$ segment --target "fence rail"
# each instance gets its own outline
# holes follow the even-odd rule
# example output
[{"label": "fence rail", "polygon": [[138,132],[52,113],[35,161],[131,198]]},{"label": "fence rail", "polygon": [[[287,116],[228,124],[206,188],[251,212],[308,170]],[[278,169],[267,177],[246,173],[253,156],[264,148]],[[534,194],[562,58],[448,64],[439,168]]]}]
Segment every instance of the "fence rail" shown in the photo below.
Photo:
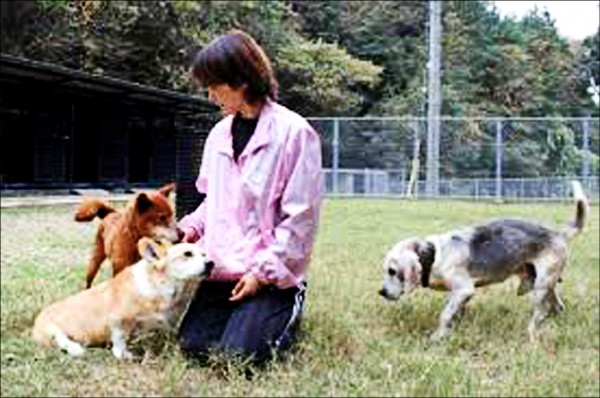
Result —
[{"label": "fence rail", "polygon": [[[554,200],[570,200],[572,195],[570,182],[575,179],[581,182],[587,194],[593,202],[598,202],[600,198],[600,179],[596,177],[581,178],[580,176],[565,177],[533,178],[511,178],[503,179],[500,186],[501,192],[497,191],[498,187],[496,179],[459,178],[443,180],[439,180],[436,198],[443,198],[487,200],[526,200],[531,199]],[[416,182],[414,187],[409,191],[409,181],[404,178],[402,174],[396,171],[366,169],[362,170],[340,170],[324,169],[326,191],[327,195],[352,196],[386,196],[409,197],[433,197],[426,191],[426,181],[422,180]]]}]

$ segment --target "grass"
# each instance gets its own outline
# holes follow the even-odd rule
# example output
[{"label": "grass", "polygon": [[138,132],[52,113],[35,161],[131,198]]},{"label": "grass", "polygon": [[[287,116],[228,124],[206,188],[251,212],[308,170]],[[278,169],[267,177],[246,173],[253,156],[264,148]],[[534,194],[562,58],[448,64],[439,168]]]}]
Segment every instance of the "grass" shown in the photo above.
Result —
[{"label": "grass", "polygon": [[[74,223],[71,206],[1,210],[1,396],[140,396],[144,395],[177,396],[599,396],[600,327],[599,322],[599,227],[598,206],[593,207],[585,232],[572,243],[570,262],[565,272],[562,292],[568,311],[545,322],[539,347],[529,346],[526,328],[531,309],[528,297],[516,297],[516,280],[481,289],[472,300],[467,311],[450,338],[436,345],[428,345],[428,336],[434,329],[445,298],[444,293],[422,290],[397,302],[387,302],[377,295],[382,275],[381,260],[390,245],[412,234],[425,235],[503,215],[526,216],[551,225],[561,225],[575,213],[571,204],[493,204],[489,203],[343,199],[328,199],[324,205],[309,277],[309,291],[301,341],[285,362],[275,362],[249,382],[234,362],[226,378],[220,367],[194,367],[182,358],[171,335],[159,335],[159,344],[144,352],[144,338],[136,346],[140,355],[135,362],[118,363],[107,349],[90,349],[84,358],[72,359],[60,351],[37,346],[29,336],[34,316],[50,302],[81,289],[96,224]],[[100,279],[108,278],[108,267],[104,265]]]}]

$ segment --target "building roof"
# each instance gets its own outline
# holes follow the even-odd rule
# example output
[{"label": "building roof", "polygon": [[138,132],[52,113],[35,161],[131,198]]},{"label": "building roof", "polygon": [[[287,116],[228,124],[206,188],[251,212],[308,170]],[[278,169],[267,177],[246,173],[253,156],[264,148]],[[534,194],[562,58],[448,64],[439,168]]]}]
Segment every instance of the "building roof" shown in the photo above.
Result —
[{"label": "building roof", "polygon": [[96,75],[68,68],[62,66],[4,54],[0,54],[0,83],[45,85],[57,90],[82,92],[126,102],[140,103],[150,103],[156,106],[182,110],[193,110],[207,112],[214,112],[218,109],[206,100],[199,97],[143,85],[110,77]]}]

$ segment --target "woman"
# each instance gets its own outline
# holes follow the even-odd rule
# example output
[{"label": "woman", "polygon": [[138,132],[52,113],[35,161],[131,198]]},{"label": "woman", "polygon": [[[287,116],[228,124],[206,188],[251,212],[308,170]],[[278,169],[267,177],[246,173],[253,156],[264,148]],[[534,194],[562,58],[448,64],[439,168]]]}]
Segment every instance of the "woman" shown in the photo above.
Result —
[{"label": "woman", "polygon": [[197,242],[215,264],[211,277],[200,285],[182,321],[179,333],[182,351],[192,357],[205,358],[208,351],[215,348],[242,354],[256,364],[262,363],[271,357],[271,351],[290,347],[304,303],[306,275],[318,222],[319,210],[323,193],[320,138],[305,119],[276,102],[277,86],[269,59],[254,39],[242,31],[235,30],[217,38],[195,56],[191,72],[197,83],[208,89],[209,99],[220,107],[225,117],[212,128],[206,141],[196,187],[206,198],[194,212],[183,217],[178,224],[185,242]]}]

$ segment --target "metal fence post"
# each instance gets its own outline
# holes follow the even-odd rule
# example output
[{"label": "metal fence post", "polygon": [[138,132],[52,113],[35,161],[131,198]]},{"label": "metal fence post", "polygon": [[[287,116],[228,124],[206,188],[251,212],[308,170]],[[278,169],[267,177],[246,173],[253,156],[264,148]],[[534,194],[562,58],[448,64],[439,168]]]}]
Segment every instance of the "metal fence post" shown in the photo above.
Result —
[{"label": "metal fence post", "polygon": [[582,178],[584,181],[590,176],[590,156],[589,152],[590,130],[590,121],[591,120],[587,119],[582,120],[583,128],[582,152],[583,154],[582,174]]},{"label": "metal fence post", "polygon": [[502,201],[502,153],[503,149],[502,144],[502,122],[501,118],[496,120],[495,153],[495,163],[496,168],[495,172],[496,182],[496,189],[495,187],[496,195],[496,201]]},{"label": "metal fence post", "polygon": [[333,130],[332,153],[332,158],[333,180],[333,191],[335,194],[339,193],[338,179],[339,165],[339,119],[335,118],[333,120]]},{"label": "metal fence post", "polygon": [[69,192],[73,192],[74,188],[73,184],[74,182],[75,148],[75,105],[73,101],[70,105],[70,121],[69,130],[70,140],[69,167],[68,178],[69,188]]},{"label": "metal fence post", "polygon": [[391,191],[390,188],[390,174],[389,172],[385,172],[384,176],[385,180],[384,182],[385,184],[385,192],[383,192],[387,195],[389,195]]}]

